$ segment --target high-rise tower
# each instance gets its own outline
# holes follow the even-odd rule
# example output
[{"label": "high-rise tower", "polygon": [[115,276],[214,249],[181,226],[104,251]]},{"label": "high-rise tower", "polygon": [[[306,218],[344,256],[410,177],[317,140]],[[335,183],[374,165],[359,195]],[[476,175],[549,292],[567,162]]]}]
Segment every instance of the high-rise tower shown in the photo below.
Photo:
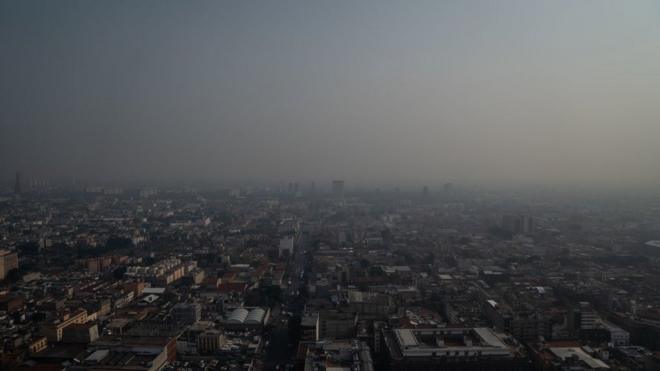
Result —
[{"label": "high-rise tower", "polygon": [[344,181],[342,180],[335,180],[333,181],[332,182],[332,192],[333,196],[338,198],[342,198],[344,194]]},{"label": "high-rise tower", "polygon": [[20,194],[21,193],[20,174],[19,172],[16,172],[15,179],[14,191],[16,194]]}]

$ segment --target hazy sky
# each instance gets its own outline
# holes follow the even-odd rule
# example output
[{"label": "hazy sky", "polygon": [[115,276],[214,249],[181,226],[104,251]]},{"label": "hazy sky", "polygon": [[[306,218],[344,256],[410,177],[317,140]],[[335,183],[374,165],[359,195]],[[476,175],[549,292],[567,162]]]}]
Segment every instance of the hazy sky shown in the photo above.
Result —
[{"label": "hazy sky", "polygon": [[640,185],[660,184],[660,1],[457,0],[453,1],[161,1],[0,1],[0,178],[9,179],[17,169],[27,176],[111,180],[165,180],[188,179],[294,181],[344,179],[349,183],[473,182]]}]

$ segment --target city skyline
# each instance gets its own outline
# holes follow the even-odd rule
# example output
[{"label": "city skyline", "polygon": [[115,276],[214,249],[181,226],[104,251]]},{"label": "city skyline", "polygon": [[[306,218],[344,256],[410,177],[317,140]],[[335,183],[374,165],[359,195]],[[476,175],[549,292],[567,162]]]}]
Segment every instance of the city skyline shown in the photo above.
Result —
[{"label": "city skyline", "polygon": [[317,0],[0,0],[0,371],[660,371],[660,147],[660,0]]}]

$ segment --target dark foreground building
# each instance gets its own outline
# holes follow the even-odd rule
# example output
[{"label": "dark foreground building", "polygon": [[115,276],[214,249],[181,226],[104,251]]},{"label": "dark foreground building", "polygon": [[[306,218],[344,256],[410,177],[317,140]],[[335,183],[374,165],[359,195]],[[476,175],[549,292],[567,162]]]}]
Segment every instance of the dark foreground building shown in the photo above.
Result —
[{"label": "dark foreground building", "polygon": [[425,329],[383,329],[383,335],[387,350],[391,370],[440,370],[444,371],[473,370],[514,371],[530,370],[530,363],[521,346],[512,338],[487,328],[429,328]]}]

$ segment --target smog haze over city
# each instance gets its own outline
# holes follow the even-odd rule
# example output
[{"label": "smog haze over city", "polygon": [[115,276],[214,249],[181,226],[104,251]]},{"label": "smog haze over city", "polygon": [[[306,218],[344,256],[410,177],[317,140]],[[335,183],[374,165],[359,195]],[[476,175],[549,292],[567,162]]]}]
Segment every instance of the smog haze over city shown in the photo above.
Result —
[{"label": "smog haze over city", "polygon": [[351,179],[351,183],[373,186],[452,182],[513,185],[530,184],[651,187],[659,184],[660,132],[660,4],[656,1],[502,1],[361,1],[357,2],[255,1],[1,1],[0,6],[0,48],[1,105],[0,168],[6,181],[18,170],[33,177],[98,181],[206,181],[223,182]]},{"label": "smog haze over city", "polygon": [[378,0],[334,1],[246,0],[0,0],[0,371],[660,371],[660,0]]}]

